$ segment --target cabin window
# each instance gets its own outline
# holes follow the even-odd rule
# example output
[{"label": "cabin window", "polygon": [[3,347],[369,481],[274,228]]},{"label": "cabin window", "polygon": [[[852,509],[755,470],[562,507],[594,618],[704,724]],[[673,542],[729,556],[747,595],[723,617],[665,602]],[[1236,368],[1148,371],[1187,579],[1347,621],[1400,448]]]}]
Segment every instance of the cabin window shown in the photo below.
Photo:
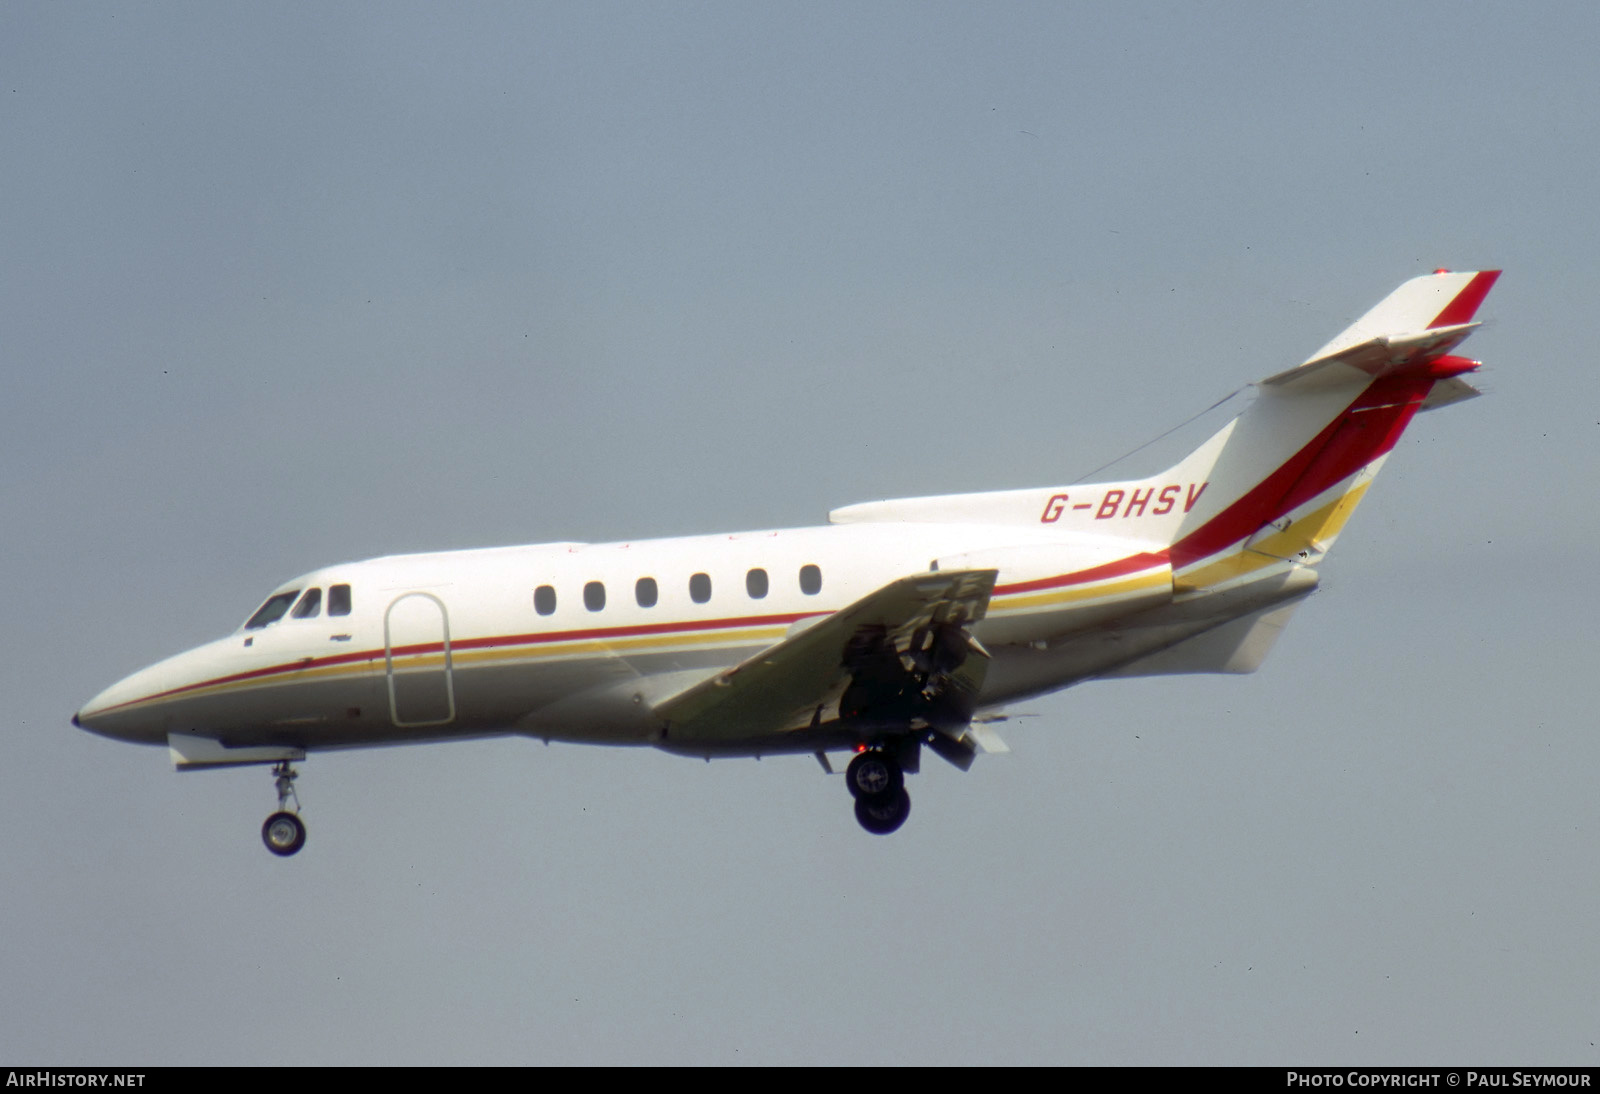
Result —
[{"label": "cabin window", "polygon": [[806,595],[816,595],[820,592],[822,585],[822,574],[820,568],[813,564],[808,564],[801,567],[799,574],[799,583],[801,591]]},{"label": "cabin window", "polygon": [[245,629],[261,629],[279,620],[289,608],[299,594],[299,589],[274,595],[258,609],[245,624]]},{"label": "cabin window", "polygon": [[316,617],[320,612],[322,593],[320,588],[314,587],[307,590],[291,613],[292,618],[300,619]]},{"label": "cabin window", "polygon": [[557,599],[555,589],[550,585],[541,585],[534,591],[534,604],[536,612],[541,615],[546,616],[553,614],[556,609]]},{"label": "cabin window", "polygon": [[636,583],[636,601],[640,607],[647,608],[655,606],[658,600],[658,586],[654,578],[648,577],[641,577]]},{"label": "cabin window", "polygon": [[352,602],[351,593],[351,586],[347,584],[331,585],[328,592],[328,616],[346,616],[350,614]]},{"label": "cabin window", "polygon": [[707,603],[711,597],[712,591],[712,584],[709,575],[702,573],[696,573],[689,579],[689,591],[691,599],[696,603]]},{"label": "cabin window", "polygon": [[747,594],[753,599],[760,599],[765,597],[769,590],[769,581],[767,573],[764,569],[754,568],[747,572],[746,579]]},{"label": "cabin window", "polygon": [[605,588],[602,582],[596,581],[590,581],[584,587],[583,597],[585,606],[590,612],[598,612],[604,608],[606,600]]}]

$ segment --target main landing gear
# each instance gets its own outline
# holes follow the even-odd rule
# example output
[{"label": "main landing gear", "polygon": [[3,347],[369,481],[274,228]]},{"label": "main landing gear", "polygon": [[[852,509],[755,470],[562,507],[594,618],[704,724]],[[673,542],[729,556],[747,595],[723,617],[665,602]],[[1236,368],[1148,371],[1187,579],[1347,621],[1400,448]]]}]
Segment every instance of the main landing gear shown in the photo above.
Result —
[{"label": "main landing gear", "polygon": [[895,832],[908,818],[911,803],[905,788],[901,764],[884,749],[870,748],[857,754],[851,761],[846,772],[846,785],[855,800],[855,817],[865,830],[879,836]]},{"label": "main landing gear", "polygon": [[[298,775],[288,761],[279,761],[273,769],[279,801],[279,810],[268,817],[262,826],[262,838],[268,850],[279,856],[292,856],[301,849],[306,839],[306,829],[297,814],[300,806],[293,784]],[[294,812],[287,807],[292,799]]]}]

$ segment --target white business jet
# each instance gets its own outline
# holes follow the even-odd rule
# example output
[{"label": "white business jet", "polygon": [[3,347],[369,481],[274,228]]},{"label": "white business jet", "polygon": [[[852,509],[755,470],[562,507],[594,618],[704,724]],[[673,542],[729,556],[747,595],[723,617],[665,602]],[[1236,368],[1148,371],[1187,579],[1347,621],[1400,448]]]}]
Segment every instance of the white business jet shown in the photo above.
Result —
[{"label": "white business jet", "polygon": [[273,764],[280,806],[263,825],[263,840],[275,855],[294,855],[305,841],[292,765],[311,751],[510,734],[581,743],[644,745],[699,758],[814,752],[824,768],[853,752],[844,774],[859,823],[873,834],[896,831],[910,812],[903,776],[917,771],[922,747],[965,770],[978,752],[1005,750],[993,727],[1000,706],[1092,678],[1254,671],[1318,577],[1316,569],[1415,413],[1478,394],[1463,378],[1479,364],[1453,354],[1499,273],[1438,271],[1407,282],[1303,364],[1260,381],[1250,406],[1169,471],[1141,480],[871,502],[834,510],[824,526],[612,544],[560,543],[381,558],[321,568],[278,587],[235,633],[137,672],[94,697],[72,719],[81,728],[126,741],[166,745],[177,768]]}]

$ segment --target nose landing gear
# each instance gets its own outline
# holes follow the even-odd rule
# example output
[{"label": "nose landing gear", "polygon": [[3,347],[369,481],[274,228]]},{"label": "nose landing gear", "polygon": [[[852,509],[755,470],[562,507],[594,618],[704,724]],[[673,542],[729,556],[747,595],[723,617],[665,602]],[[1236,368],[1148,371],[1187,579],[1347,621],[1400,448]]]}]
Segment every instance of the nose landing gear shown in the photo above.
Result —
[{"label": "nose landing gear", "polygon": [[[305,843],[307,830],[297,814],[300,806],[293,784],[298,775],[288,761],[280,761],[273,767],[279,802],[279,810],[268,817],[262,826],[262,839],[268,850],[276,855],[286,857],[297,853]],[[287,807],[292,799],[294,812]]]}]

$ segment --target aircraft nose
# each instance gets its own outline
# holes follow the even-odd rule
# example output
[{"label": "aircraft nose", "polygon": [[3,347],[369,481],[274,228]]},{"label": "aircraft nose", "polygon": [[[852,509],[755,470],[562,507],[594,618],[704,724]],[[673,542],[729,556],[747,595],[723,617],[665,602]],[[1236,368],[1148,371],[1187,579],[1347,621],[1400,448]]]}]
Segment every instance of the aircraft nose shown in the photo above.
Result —
[{"label": "aircraft nose", "polygon": [[110,686],[80,706],[71,720],[79,728],[107,737],[139,743],[165,744],[174,707],[196,688],[219,675],[219,657],[238,649],[232,639],[222,639],[171,657],[135,672]]},{"label": "aircraft nose", "polygon": [[79,729],[115,739],[144,743],[158,742],[165,739],[165,728],[159,711],[143,707],[140,702],[157,690],[148,683],[149,669],[114,684],[84,704],[71,718],[72,724]]},{"label": "aircraft nose", "polygon": [[120,738],[126,736],[121,725],[114,726],[110,723],[118,720],[113,717],[108,717],[105,713],[105,708],[111,704],[102,701],[103,694],[86,704],[72,715],[71,722],[76,728],[101,735]]}]

